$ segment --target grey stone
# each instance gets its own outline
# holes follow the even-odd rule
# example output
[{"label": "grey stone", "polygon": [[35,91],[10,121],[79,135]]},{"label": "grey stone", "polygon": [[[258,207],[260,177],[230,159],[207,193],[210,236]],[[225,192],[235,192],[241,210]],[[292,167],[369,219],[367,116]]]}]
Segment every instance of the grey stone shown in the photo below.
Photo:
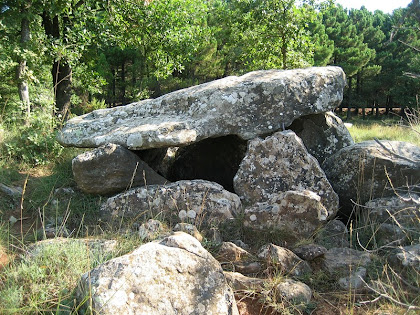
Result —
[{"label": "grey stone", "polygon": [[366,287],[366,284],[365,279],[367,270],[363,267],[360,267],[355,270],[351,272],[350,276],[340,278],[338,281],[339,286],[343,289],[348,290],[355,290],[362,289]]},{"label": "grey stone", "polygon": [[287,275],[300,276],[306,273],[310,273],[312,271],[311,268],[307,262],[301,259],[290,250],[273,244],[270,244],[263,247],[259,250],[258,257],[265,260],[269,266],[273,266],[276,270],[282,274]]},{"label": "grey stone", "polygon": [[120,107],[97,110],[85,115],[70,119],[58,135],[58,141],[65,146],[94,147],[109,143],[116,143],[131,149],[142,149],[186,145],[206,138],[230,135],[236,135],[245,140],[252,139],[259,135],[266,134],[290,125],[294,119],[304,115],[325,112],[333,109],[341,103],[345,82],[345,75],[342,69],[337,67],[296,69],[285,71],[277,70],[255,71],[239,77],[229,77],[170,93],[156,99],[150,99]]},{"label": "grey stone", "polygon": [[264,279],[255,278],[251,277],[248,277],[238,272],[230,272],[226,271],[224,272],[227,282],[234,291],[239,291],[250,290],[258,292],[262,291],[264,287]]},{"label": "grey stone", "polygon": [[[395,193],[391,186],[390,180],[394,188],[402,188],[418,184],[420,177],[420,148],[412,144],[403,142],[383,140],[380,142],[388,149],[385,149],[375,141],[366,141],[349,146],[342,149],[332,156],[326,159],[323,164],[323,168],[330,182],[339,196],[343,214],[350,215],[353,209],[353,201],[361,206],[371,199],[394,196]],[[361,207],[361,211],[365,210]]]},{"label": "grey stone", "polygon": [[417,244],[409,246],[402,247],[402,246],[398,247],[394,253],[388,259],[395,265],[401,268],[408,268],[406,267],[414,268],[418,273],[420,270],[420,244]]},{"label": "grey stone", "polygon": [[159,221],[154,219],[150,219],[145,223],[143,223],[140,227],[138,232],[139,236],[142,240],[153,240],[159,237],[159,236],[163,231],[163,224]]},{"label": "grey stone", "polygon": [[93,312],[103,314],[146,314],[150,315],[173,314],[238,314],[233,292],[227,284],[222,270],[218,262],[203,248],[198,240],[185,233],[178,232],[158,243],[149,243],[141,246],[129,254],[113,259],[82,275],[77,291],[79,301],[87,297],[90,301],[85,304],[93,306]]},{"label": "grey stone", "polygon": [[245,157],[241,163],[238,171],[234,178],[234,184],[235,192],[245,201],[250,203],[263,202],[268,201],[273,194],[281,192],[310,190],[320,196],[322,205],[327,209],[328,215],[330,217],[334,216],[338,210],[338,197],[331,186],[326,177],[317,160],[308,153],[302,142],[293,131],[286,131],[282,132],[277,132],[270,136],[264,139],[257,138],[249,142],[247,153]]},{"label": "grey stone", "polygon": [[124,191],[132,187],[157,184],[163,184],[169,181],[158,174],[139,158],[138,156],[122,146],[114,144],[108,144],[79,155],[73,159],[72,166],[74,178],[79,188],[85,193],[107,195]]},{"label": "grey stone", "polygon": [[368,201],[365,205],[365,208],[362,213],[365,220],[369,220],[369,222],[380,223],[397,224],[401,226],[412,227],[416,227],[420,231],[419,221],[418,219],[420,211],[420,197],[416,194],[401,194],[398,196],[393,196],[385,198],[381,198]]},{"label": "grey stone", "polygon": [[291,303],[296,304],[306,304],[310,302],[312,296],[312,292],[310,288],[305,284],[301,282],[291,279],[285,278],[277,285],[275,290],[276,292],[277,302],[281,302],[285,300]]},{"label": "grey stone", "polygon": [[244,213],[244,225],[255,229],[264,230],[268,228],[274,228],[292,233],[297,239],[308,238],[326,221],[329,216],[328,211],[321,202],[321,197],[312,191],[306,190],[301,191],[288,191],[280,193],[272,193],[267,202],[258,202],[252,206],[245,208]]},{"label": "grey stone", "polygon": [[331,112],[325,112],[327,113],[314,114],[301,117],[295,120],[290,127],[302,140],[309,153],[312,155],[322,164],[324,160],[344,147],[354,144],[354,142],[348,130],[340,118]]},{"label": "grey stone", "polygon": [[104,221],[111,221],[115,220],[119,223],[121,219],[129,219],[138,218],[142,216],[154,217],[158,215],[168,218],[172,218],[174,223],[181,222],[192,223],[199,227],[203,222],[209,225],[213,222],[218,223],[232,218],[241,211],[241,202],[238,196],[225,190],[218,184],[202,180],[196,180],[190,181],[186,180],[164,185],[152,185],[145,187],[139,187],[112,197],[107,200],[101,207],[101,215]]},{"label": "grey stone", "polygon": [[362,267],[366,267],[371,260],[371,256],[369,253],[349,248],[332,248],[324,254],[324,264],[323,268],[331,274],[335,275],[344,276],[348,276],[350,271],[354,271]]},{"label": "grey stone", "polygon": [[311,261],[315,259],[315,258],[322,257],[327,251],[327,249],[323,246],[315,244],[306,244],[308,245],[303,245],[293,249],[293,252],[300,258],[307,261]]}]

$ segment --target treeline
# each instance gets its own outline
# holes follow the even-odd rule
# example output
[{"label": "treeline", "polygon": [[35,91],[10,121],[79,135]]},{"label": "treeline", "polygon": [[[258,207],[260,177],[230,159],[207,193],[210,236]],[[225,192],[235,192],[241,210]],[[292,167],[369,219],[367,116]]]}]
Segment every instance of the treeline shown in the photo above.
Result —
[{"label": "treeline", "polygon": [[420,11],[419,0],[413,0],[408,7],[386,14],[380,11],[370,12],[364,8],[349,11],[331,1],[324,2],[285,0],[140,0],[74,0],[70,1],[52,0],[5,0],[0,3],[0,109],[1,121],[21,119],[28,121],[37,108],[66,118],[69,113],[80,114],[96,108],[122,105],[145,98],[156,97],[174,90],[231,75],[239,75],[253,70],[277,68],[286,69],[301,67],[333,65],[341,66],[347,74],[348,85],[343,105],[362,108],[371,107],[417,107],[420,88]]}]

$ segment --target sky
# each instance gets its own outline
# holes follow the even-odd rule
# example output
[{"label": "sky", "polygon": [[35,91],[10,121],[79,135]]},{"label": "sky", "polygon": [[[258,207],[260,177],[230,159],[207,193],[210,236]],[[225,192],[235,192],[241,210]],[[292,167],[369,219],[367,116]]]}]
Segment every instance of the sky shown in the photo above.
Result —
[{"label": "sky", "polygon": [[393,10],[400,7],[406,8],[411,1],[412,0],[335,0],[335,2],[341,4],[345,8],[351,8],[360,9],[360,7],[364,5],[367,9],[371,11],[380,10],[386,13],[392,13]]}]

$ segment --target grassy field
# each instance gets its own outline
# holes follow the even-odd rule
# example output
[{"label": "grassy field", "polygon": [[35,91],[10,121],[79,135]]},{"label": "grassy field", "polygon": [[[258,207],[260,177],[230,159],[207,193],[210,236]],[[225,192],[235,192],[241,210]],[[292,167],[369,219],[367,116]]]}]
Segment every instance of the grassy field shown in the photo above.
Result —
[{"label": "grassy field", "polygon": [[[142,240],[137,236],[120,231],[106,231],[96,223],[99,206],[103,201],[102,197],[84,195],[76,189],[76,185],[72,177],[71,159],[82,151],[68,148],[57,150],[57,157],[34,167],[25,160],[18,160],[9,154],[1,154],[0,159],[0,183],[13,187],[20,187],[24,192],[22,197],[11,197],[0,193],[0,314],[76,314],[80,305],[75,303],[74,289],[80,275],[105,260],[122,254],[141,244]],[[382,282],[392,299],[382,298],[376,303],[358,305],[355,301],[359,293],[338,291],[331,287],[329,279],[321,273],[315,274],[307,281],[314,290],[315,311],[310,314],[377,314],[381,313],[404,314],[416,314],[406,308],[411,303],[420,304],[416,295],[409,290],[397,287],[393,283],[400,283],[398,279],[394,279],[385,262],[381,262],[371,268],[377,268],[377,278]],[[383,120],[352,118],[349,131],[356,142],[374,139],[373,138],[406,141],[420,146],[420,125],[417,120],[404,121],[398,118]],[[107,254],[90,252],[78,243],[68,247],[52,245],[44,255],[31,259],[24,255],[29,244],[46,237],[46,227],[53,227],[59,236],[86,237],[117,239],[120,244],[117,250]],[[0,135],[0,152],[12,152],[23,149],[15,142],[16,130],[11,137],[4,128]],[[9,262],[1,268],[2,251],[7,255]],[[74,193],[69,197],[62,191],[67,188],[74,188]],[[418,285],[418,272],[410,282]],[[365,294],[366,300],[375,299],[369,294]],[[279,313],[295,313],[285,309]],[[300,315],[308,312],[297,311]]]}]

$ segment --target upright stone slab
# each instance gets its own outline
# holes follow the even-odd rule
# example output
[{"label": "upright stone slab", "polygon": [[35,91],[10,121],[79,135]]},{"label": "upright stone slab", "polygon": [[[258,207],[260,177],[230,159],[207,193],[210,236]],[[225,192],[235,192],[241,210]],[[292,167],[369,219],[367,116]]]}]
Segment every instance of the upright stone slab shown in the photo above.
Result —
[{"label": "upright stone slab", "polygon": [[[259,202],[269,201],[272,197],[272,195],[280,192],[309,190],[320,196],[322,205],[326,208],[329,217],[334,216],[338,210],[338,197],[332,188],[318,162],[315,158],[308,153],[300,138],[299,139],[293,131],[286,131],[282,132],[278,132],[264,139],[256,138],[249,143],[247,154],[243,160],[234,179],[234,187],[237,194],[246,202],[253,204]],[[318,215],[317,211],[314,212]]]},{"label": "upright stone slab", "polygon": [[119,107],[98,110],[69,120],[58,135],[58,141],[65,146],[94,147],[109,143],[116,143],[131,149],[143,149],[186,145],[208,138],[235,134],[246,141],[260,135],[267,134],[290,125],[294,119],[304,115],[331,111],[341,103],[345,84],[345,75],[342,69],[337,67],[305,68],[304,69],[255,71],[239,77],[229,77],[170,93],[156,99],[151,99]]},{"label": "upright stone slab", "polygon": [[343,148],[335,154],[327,159],[323,164],[323,168],[329,180],[340,198],[341,211],[347,215],[351,215],[354,203],[361,205],[372,199],[395,196],[395,192],[393,188],[398,189],[400,195],[402,193],[401,189],[407,190],[407,187],[418,185],[420,181],[420,147],[405,142],[382,140],[378,143],[372,140],[359,143]]},{"label": "upright stone slab", "polygon": [[344,147],[354,144],[354,142],[348,130],[340,118],[331,112],[325,112],[327,113],[314,114],[301,117],[295,120],[290,127],[302,140],[309,153],[312,155],[322,164],[325,159],[337,152]]},{"label": "upright stone slab", "polygon": [[219,223],[232,218],[241,211],[241,202],[238,196],[223,189],[221,185],[212,182],[201,180],[194,180],[192,181],[184,180],[165,185],[152,185],[145,187],[136,188],[109,198],[101,207],[101,215],[104,221],[109,221],[113,220],[118,223],[123,219],[130,220],[159,215],[168,218],[172,217],[173,223],[180,222],[185,222],[196,223],[197,225],[214,222]]},{"label": "upright stone slab", "polygon": [[157,173],[144,162],[135,154],[129,150],[119,145],[113,144],[108,144],[79,155],[72,160],[72,167],[74,178],[78,186],[83,192],[93,194],[108,195],[121,192],[132,187],[157,184],[163,184],[169,182]]}]

